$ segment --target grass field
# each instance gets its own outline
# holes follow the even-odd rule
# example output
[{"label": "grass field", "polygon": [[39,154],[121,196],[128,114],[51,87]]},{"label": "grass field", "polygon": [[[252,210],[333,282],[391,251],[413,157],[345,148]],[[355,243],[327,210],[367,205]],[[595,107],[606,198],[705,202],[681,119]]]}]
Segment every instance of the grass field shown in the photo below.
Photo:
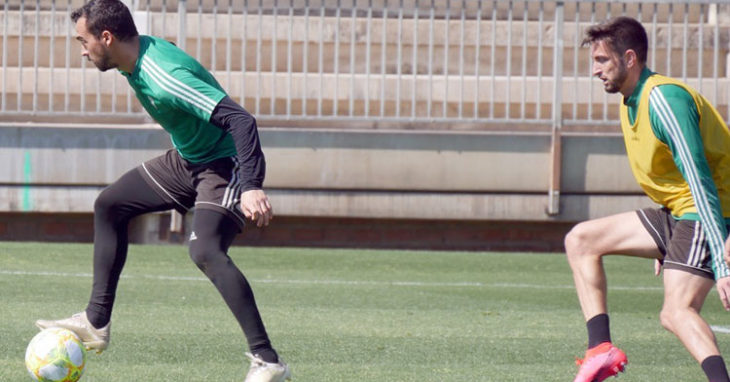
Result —
[{"label": "grass field", "polygon": [[[570,381],[575,374],[574,357],[582,355],[586,341],[585,329],[565,257],[555,254],[248,248],[232,248],[231,256],[251,282],[270,335],[281,356],[291,365],[295,381]],[[132,246],[120,286],[114,314],[111,347],[101,355],[89,354],[84,382],[145,381],[242,381],[247,369],[243,355],[245,338],[216,291],[191,262],[184,246]],[[91,245],[81,244],[0,243],[0,289],[2,320],[0,335],[0,382],[30,381],[23,364],[25,345],[36,332],[33,323],[36,318],[60,318],[83,309],[88,298],[91,284]],[[660,279],[653,277],[651,261],[614,257],[606,260],[610,288],[609,297],[614,341],[627,352],[630,364],[620,381],[703,381],[702,371],[674,337],[662,329],[657,319],[662,293]],[[708,299],[703,315],[718,328],[718,340],[726,357],[730,353],[729,316],[722,311],[715,290]]]}]

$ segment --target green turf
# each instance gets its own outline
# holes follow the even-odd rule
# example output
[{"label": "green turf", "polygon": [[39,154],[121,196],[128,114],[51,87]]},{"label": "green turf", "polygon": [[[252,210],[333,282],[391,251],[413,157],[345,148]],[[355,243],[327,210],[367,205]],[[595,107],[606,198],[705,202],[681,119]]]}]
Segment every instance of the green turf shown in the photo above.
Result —
[{"label": "green turf", "polygon": [[[574,358],[581,355],[586,342],[585,329],[564,255],[544,254],[259,248],[232,248],[231,256],[251,282],[270,335],[280,354],[291,364],[295,381],[569,381],[575,374]],[[248,365],[244,364],[244,337],[216,291],[189,260],[185,246],[132,246],[117,296],[111,347],[102,355],[90,354],[84,381],[242,381]],[[64,317],[84,308],[91,287],[91,245],[73,244],[0,243],[0,288],[2,324],[0,330],[0,381],[29,381],[23,362],[25,346],[35,332],[34,319]],[[662,295],[660,279],[654,277],[650,261],[613,257],[606,261],[609,284],[609,302],[614,340],[629,354],[630,366],[620,381],[704,381],[702,371],[673,336],[663,330],[657,320]],[[729,324],[714,290],[706,303],[704,315],[713,326]],[[730,334],[717,333],[722,351],[730,355]]]}]

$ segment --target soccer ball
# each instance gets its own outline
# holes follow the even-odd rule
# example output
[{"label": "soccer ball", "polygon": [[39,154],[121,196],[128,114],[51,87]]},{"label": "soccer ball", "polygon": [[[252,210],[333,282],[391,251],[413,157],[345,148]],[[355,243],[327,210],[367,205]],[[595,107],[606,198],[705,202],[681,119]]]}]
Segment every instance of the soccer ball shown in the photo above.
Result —
[{"label": "soccer ball", "polygon": [[79,337],[71,331],[66,329],[53,327],[45,329],[33,337],[26,350],[25,361],[27,369],[33,379],[40,382],[77,382],[81,377],[84,370],[86,358],[86,350]]}]

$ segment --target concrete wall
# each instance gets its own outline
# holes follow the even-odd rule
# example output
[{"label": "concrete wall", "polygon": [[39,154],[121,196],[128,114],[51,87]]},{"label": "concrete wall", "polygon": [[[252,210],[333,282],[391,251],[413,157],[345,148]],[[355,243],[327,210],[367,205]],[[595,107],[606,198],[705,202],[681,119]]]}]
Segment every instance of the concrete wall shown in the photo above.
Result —
[{"label": "concrete wall", "polygon": [[[260,128],[260,134],[268,165],[266,188],[277,215],[269,228],[248,227],[236,244],[354,247],[562,251],[562,238],[575,222],[652,205],[635,184],[627,164],[621,137],[615,133],[567,133],[563,135],[562,180],[558,215],[547,214],[551,143],[548,131],[475,133],[407,131],[357,131],[338,129]],[[126,126],[104,125],[83,126],[0,124],[0,240],[92,241],[92,203],[101,188],[146,159],[154,157],[170,147],[167,134],[153,125]],[[176,216],[168,213],[147,215],[134,221],[129,233],[134,243],[184,242],[189,232],[191,213],[175,224],[171,224]]]},{"label": "concrete wall", "polygon": [[[552,217],[545,212],[551,169],[551,137],[545,131],[470,133],[448,132],[320,130],[289,128],[261,128],[261,137],[268,163],[266,187],[279,215],[290,216],[431,219],[577,221],[647,204],[629,171],[620,135],[611,133],[567,134],[562,138],[563,153],[560,213]],[[166,133],[153,126],[131,128],[115,126],[35,126],[5,125],[0,128],[0,162],[7,168],[0,172],[0,212],[91,212],[96,192],[124,172],[171,147]]]}]

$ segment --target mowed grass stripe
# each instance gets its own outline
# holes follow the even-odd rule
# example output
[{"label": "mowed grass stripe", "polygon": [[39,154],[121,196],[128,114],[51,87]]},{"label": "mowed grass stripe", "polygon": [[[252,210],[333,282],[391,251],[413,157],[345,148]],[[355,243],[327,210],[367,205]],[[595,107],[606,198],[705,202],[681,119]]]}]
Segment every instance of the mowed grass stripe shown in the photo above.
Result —
[{"label": "mowed grass stripe", "polygon": [[[412,281],[389,281],[381,282],[361,280],[296,280],[274,279],[254,279],[249,281],[256,283],[283,284],[306,284],[364,286],[392,286],[415,287],[445,287],[508,288],[549,289],[573,289],[574,285],[547,285],[516,283],[469,283],[465,282],[439,283]],[[90,273],[70,273],[46,271],[17,271],[0,270],[0,275],[24,276],[39,277],[45,276],[52,277],[83,277],[90,278],[94,275]],[[123,275],[121,279],[146,279],[180,281],[209,282],[206,277],[190,277],[142,274],[135,275]],[[609,289],[618,290],[634,290],[663,291],[663,287],[642,287],[620,286],[609,286]]]}]

